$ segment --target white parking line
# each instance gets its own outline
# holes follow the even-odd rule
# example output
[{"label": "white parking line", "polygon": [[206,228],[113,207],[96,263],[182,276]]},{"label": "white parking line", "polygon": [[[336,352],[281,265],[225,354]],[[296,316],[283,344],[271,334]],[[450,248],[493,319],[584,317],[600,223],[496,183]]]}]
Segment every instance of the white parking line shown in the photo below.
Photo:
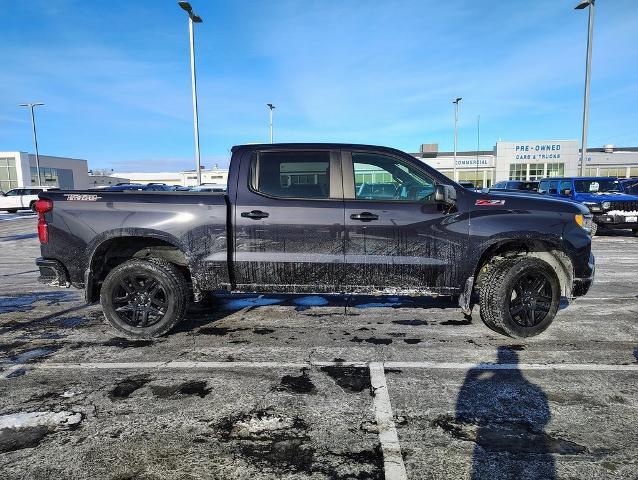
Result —
[{"label": "white parking line", "polygon": [[369,366],[372,389],[373,389],[374,408],[376,421],[379,432],[379,438],[383,454],[385,478],[387,480],[403,480],[407,479],[407,475],[402,456],[401,449],[394,421],[390,399],[385,377],[383,363],[379,362],[372,362]]},{"label": "white parking line", "polygon": [[[303,368],[311,366],[323,366],[366,367],[378,362],[362,362],[358,361],[350,362],[319,361],[303,362],[256,362],[242,361],[228,362],[206,361],[157,361],[153,362],[95,362],[59,363],[5,364],[0,366],[33,369],[64,369],[68,370],[79,369],[110,369],[114,370],[125,369],[224,369],[247,368]],[[529,363],[496,364],[492,363],[456,362],[413,362],[392,361],[383,363],[386,368],[406,368],[440,370],[468,370],[472,369],[487,370],[544,370],[567,371],[591,371],[638,372],[638,364],[578,364],[556,363],[541,364]]]}]

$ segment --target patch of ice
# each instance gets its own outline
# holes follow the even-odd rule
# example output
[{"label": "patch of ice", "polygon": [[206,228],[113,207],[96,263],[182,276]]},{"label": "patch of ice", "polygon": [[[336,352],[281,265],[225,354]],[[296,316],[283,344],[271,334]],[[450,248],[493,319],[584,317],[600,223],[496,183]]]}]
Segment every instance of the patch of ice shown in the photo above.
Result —
[{"label": "patch of ice", "polygon": [[62,411],[60,412],[22,412],[0,416],[0,430],[5,429],[15,429],[42,426],[48,427],[51,431],[58,428],[70,428],[80,423],[82,419],[82,414],[68,411]]}]

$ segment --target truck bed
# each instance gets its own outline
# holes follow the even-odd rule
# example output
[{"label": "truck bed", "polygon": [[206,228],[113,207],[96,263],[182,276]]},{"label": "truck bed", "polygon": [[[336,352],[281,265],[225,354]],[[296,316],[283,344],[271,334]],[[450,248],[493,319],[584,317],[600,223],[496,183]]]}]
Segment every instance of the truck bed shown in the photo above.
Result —
[{"label": "truck bed", "polygon": [[[39,197],[53,201],[53,210],[46,214],[50,241],[42,246],[42,256],[59,261],[66,267],[71,284],[83,286],[91,273],[88,268],[94,255],[119,238],[126,237],[125,242],[133,243],[135,236],[156,239],[157,246],[172,245],[185,253],[187,262],[196,268],[192,271],[194,279],[208,271],[218,272],[217,283],[228,283],[227,238],[228,198],[224,193],[200,192],[152,192],[49,191],[41,193]],[[207,263],[215,264],[213,269]]]}]

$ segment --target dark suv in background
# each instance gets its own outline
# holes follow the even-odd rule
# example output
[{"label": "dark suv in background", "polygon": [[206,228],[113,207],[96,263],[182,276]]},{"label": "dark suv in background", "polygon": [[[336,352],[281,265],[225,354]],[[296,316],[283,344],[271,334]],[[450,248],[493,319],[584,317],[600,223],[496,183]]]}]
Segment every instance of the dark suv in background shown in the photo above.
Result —
[{"label": "dark suv in background", "polygon": [[517,192],[521,191],[528,192],[534,192],[538,191],[539,182],[535,181],[527,181],[511,180],[509,181],[504,181],[498,182],[489,189],[492,190],[501,190],[513,192]]}]

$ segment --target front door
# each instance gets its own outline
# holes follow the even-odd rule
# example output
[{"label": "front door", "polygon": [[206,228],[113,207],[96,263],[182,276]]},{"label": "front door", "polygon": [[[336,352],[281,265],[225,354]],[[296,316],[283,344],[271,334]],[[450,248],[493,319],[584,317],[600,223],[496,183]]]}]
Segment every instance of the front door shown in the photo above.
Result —
[{"label": "front door", "polygon": [[234,252],[234,282],[238,291],[339,292],[343,284],[344,240],[344,210],[339,152],[327,150],[287,151],[267,150],[255,153],[252,157],[242,159],[240,178],[249,178],[248,185],[238,185],[234,216],[235,233]]},{"label": "front door", "polygon": [[390,292],[431,291],[446,292],[458,285],[459,266],[466,252],[467,238],[469,226],[467,218],[460,218],[451,207],[435,202],[434,195],[436,183],[428,174],[426,170],[405,159],[389,155],[362,151],[343,153],[346,240],[345,244],[346,282],[352,291],[367,292]]}]

